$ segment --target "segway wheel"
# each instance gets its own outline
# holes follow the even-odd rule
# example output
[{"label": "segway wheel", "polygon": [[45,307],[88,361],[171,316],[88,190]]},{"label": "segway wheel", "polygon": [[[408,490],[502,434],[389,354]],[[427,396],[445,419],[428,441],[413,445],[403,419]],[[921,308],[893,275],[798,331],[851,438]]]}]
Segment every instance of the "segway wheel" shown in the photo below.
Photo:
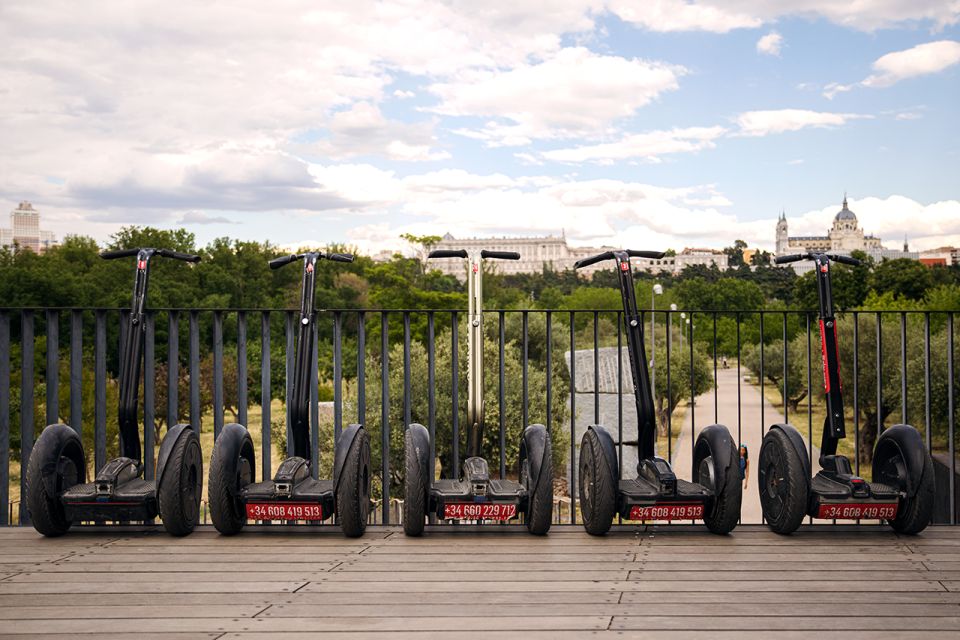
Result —
[{"label": "segway wheel", "polygon": [[582,438],[579,460],[579,494],[583,523],[587,532],[592,535],[604,535],[609,531],[616,511],[616,488],[612,483],[612,473],[604,456],[599,438],[593,430],[588,430]]},{"label": "segway wheel", "polygon": [[[82,463],[83,457],[81,440],[74,430],[64,424],[55,424],[47,427],[41,434],[34,446],[28,462],[25,478],[25,489],[26,505],[34,528],[44,536],[53,537],[60,536],[67,532],[72,522],[66,517],[59,494],[84,479],[85,470],[79,467]],[[47,484],[42,480],[45,468],[48,472],[55,469],[56,477],[55,481],[56,493],[49,493]]]},{"label": "segway wheel", "polygon": [[[899,445],[906,448],[916,448],[918,451],[904,451],[903,454],[912,459],[919,457],[923,460],[919,483],[912,497],[901,498],[896,518],[888,521],[892,528],[899,533],[914,535],[924,530],[931,521],[934,503],[935,482],[932,458],[925,447],[921,438],[915,436],[898,439]],[[898,449],[890,446],[878,447],[875,456],[873,481],[901,488],[906,486],[906,465]],[[891,430],[900,427],[895,425]]]},{"label": "segway wheel", "polygon": [[[699,484],[713,488],[715,494],[712,509],[703,516],[704,523],[711,532],[723,535],[728,533],[736,527],[739,519],[742,499],[742,486],[739,478],[739,474],[735,473],[736,465],[730,464],[726,473],[723,486],[719,487],[715,486],[714,472],[712,468],[714,464],[714,459],[712,455],[701,460],[698,470],[698,480]],[[729,457],[732,462],[738,454],[731,439],[729,452],[716,452],[717,456]]]},{"label": "segway wheel", "polygon": [[807,500],[806,486],[807,480],[804,476],[803,464],[786,435],[779,429],[770,429],[763,439],[759,456],[758,486],[763,516],[767,521],[770,528],[776,533],[787,534],[791,533],[799,527],[805,515]]},{"label": "segway wheel", "polygon": [[158,496],[160,515],[165,529],[174,536],[184,536],[192,532],[199,522],[200,506],[202,491],[202,454],[198,436],[190,430],[183,433],[176,442],[163,476],[159,481]]},{"label": "segway wheel", "polygon": [[215,443],[210,463],[210,470],[208,482],[208,496],[211,520],[219,533],[223,535],[234,535],[240,532],[246,524],[246,513],[238,498],[240,491],[253,481],[254,463],[242,455],[235,461],[227,460],[229,456],[224,453],[227,447],[220,446],[221,440]]},{"label": "segway wheel", "polygon": [[413,438],[412,429],[408,429],[405,433],[405,463],[403,521],[404,533],[408,536],[420,536],[424,531],[426,512],[428,470],[422,467],[418,459]]},{"label": "segway wheel", "polygon": [[536,535],[545,535],[549,530],[552,522],[553,504],[553,475],[551,441],[547,432],[545,442],[544,457],[536,487],[528,486],[532,480],[529,473],[529,461],[525,459],[521,464],[521,483],[528,488],[528,503],[525,518],[526,525],[530,533]]},{"label": "segway wheel", "polygon": [[364,534],[370,509],[370,443],[368,433],[361,428],[357,433],[345,460],[340,482],[337,488],[336,503],[337,517],[344,534],[349,537],[359,537]]}]

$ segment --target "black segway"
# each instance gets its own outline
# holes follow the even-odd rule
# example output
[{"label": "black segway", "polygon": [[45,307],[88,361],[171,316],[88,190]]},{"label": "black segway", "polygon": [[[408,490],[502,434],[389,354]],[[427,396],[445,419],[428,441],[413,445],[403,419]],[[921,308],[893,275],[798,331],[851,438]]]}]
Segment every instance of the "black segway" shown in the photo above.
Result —
[{"label": "black segway", "polygon": [[550,437],[546,427],[540,424],[527,425],[523,432],[519,456],[519,481],[491,478],[487,461],[481,454],[484,427],[483,368],[482,259],[499,259],[518,260],[521,256],[515,252],[483,250],[469,253],[465,250],[433,250],[427,258],[468,258],[468,360],[468,419],[467,458],[463,461],[462,478],[434,480],[430,474],[430,434],[424,426],[416,423],[408,425],[405,434],[405,466],[403,520],[405,535],[418,536],[423,533],[426,515],[434,513],[439,519],[479,521],[505,521],[517,518],[522,512],[528,531],[537,535],[547,534],[552,520],[553,498],[553,475]]},{"label": "black segway", "polygon": [[197,263],[201,257],[163,249],[142,248],[102,252],[100,258],[113,259],[136,256],[136,264],[133,302],[120,350],[120,366],[118,418],[122,456],[109,461],[99,470],[93,482],[86,483],[86,467],[82,441],[74,429],[64,424],[49,425],[44,429],[31,454],[26,471],[26,501],[35,530],[46,536],[57,536],[66,532],[74,521],[148,522],[159,515],[167,532],[179,536],[189,534],[198,525],[202,482],[202,455],[198,437],[189,424],[178,424],[170,428],[161,442],[154,480],[144,480],[138,419],[138,400],[145,331],[145,308],[151,259],[157,256]]},{"label": "black segway", "polygon": [[739,519],[742,494],[738,465],[738,449],[727,428],[718,424],[708,426],[701,430],[694,446],[692,476],[697,482],[688,482],[677,478],[669,462],[655,454],[656,416],[644,342],[643,322],[638,311],[629,257],[660,259],[665,253],[649,251],[624,250],[606,252],[575,262],[577,269],[610,259],[615,259],[624,310],[624,319],[638,419],[638,478],[621,480],[615,443],[608,431],[600,425],[589,426],[581,441],[579,464],[579,493],[584,526],[591,535],[602,535],[608,531],[616,514],[627,520],[661,521],[702,519],[710,531],[723,535],[733,530]]},{"label": "black segway", "polygon": [[273,259],[269,263],[272,270],[303,259],[303,270],[299,327],[292,385],[291,412],[294,455],[281,463],[273,479],[254,483],[255,456],[252,439],[246,427],[235,423],[225,425],[214,445],[208,484],[211,519],[219,532],[226,535],[238,534],[248,520],[323,521],[335,515],[345,535],[356,538],[364,533],[370,508],[370,445],[368,433],[361,424],[351,424],[344,429],[335,447],[334,476],[332,480],[319,480],[311,477],[310,414],[311,367],[318,366],[313,358],[315,313],[314,306],[316,265],[320,259],[351,263],[354,256],[334,253],[310,252]]},{"label": "black segway", "polygon": [[809,253],[776,257],[775,263],[784,264],[809,259],[815,262],[819,299],[819,320],[827,411],[820,450],[820,471],[811,479],[811,466],[806,445],[799,431],[789,424],[773,424],[763,439],[759,456],[758,486],[763,514],[773,532],[786,534],[797,530],[805,515],[828,519],[886,519],[897,532],[912,534],[922,531],[930,521],[934,502],[934,477],[933,462],[918,431],[912,426],[899,424],[886,429],[876,441],[873,460],[873,483],[853,474],[849,458],[836,453],[839,440],[845,437],[844,410],[840,376],[836,323],[832,301],[830,261],[856,266],[861,262],[854,258],[833,254]]}]

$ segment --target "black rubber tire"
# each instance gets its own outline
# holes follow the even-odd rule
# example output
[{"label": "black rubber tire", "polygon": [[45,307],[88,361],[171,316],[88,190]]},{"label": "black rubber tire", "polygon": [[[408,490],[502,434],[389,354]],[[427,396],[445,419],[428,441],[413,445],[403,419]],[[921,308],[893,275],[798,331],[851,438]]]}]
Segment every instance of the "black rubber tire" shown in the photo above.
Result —
[{"label": "black rubber tire", "polygon": [[[739,520],[742,500],[742,485],[740,481],[737,465],[738,452],[731,439],[729,452],[712,452],[714,456],[723,456],[728,457],[729,462],[725,476],[724,486],[715,488],[715,496],[711,512],[704,515],[704,523],[711,532],[724,535],[732,531],[737,525]],[[713,463],[712,456],[708,456],[705,460],[708,464]],[[703,484],[705,479],[701,477],[697,481]]]},{"label": "black rubber tire", "polygon": [[160,516],[164,527],[169,534],[180,537],[190,534],[199,523],[202,492],[203,466],[202,453],[198,437],[194,431],[189,430],[182,433],[175,444],[157,488]]},{"label": "black rubber tire", "polygon": [[238,460],[235,469],[225,458],[222,448],[215,445],[210,462],[211,466],[208,481],[208,500],[211,519],[219,534],[230,536],[239,533],[245,525],[247,520],[245,510],[238,498],[239,491],[253,480],[253,463],[248,461],[245,469],[243,460]]},{"label": "black rubber tire", "polygon": [[541,467],[537,485],[532,492],[528,492],[528,509],[525,515],[526,526],[531,534],[538,535],[545,535],[549,530],[552,522],[553,506],[553,474],[551,440],[547,432],[544,451],[544,461]]},{"label": "black rubber tire", "polygon": [[424,530],[426,514],[427,484],[427,477],[426,470],[421,468],[415,449],[411,432],[408,428],[405,434],[404,442],[405,460],[403,517],[403,526],[405,535],[415,537],[421,536]]},{"label": "black rubber tire", "polygon": [[804,466],[786,434],[779,429],[770,429],[763,438],[758,463],[758,487],[763,515],[772,531],[785,535],[794,532],[801,524],[805,515],[808,501],[807,488],[808,479],[804,477]]},{"label": "black rubber tire", "polygon": [[[65,444],[76,446],[82,453],[82,444],[78,435],[69,427],[60,424],[47,427],[42,433],[34,445],[28,463],[25,478],[25,489],[26,505],[34,528],[43,535],[49,537],[61,536],[69,530],[71,522],[66,516],[59,494],[78,482],[79,474],[72,459],[57,459]],[[67,466],[67,474],[58,474],[57,483],[58,492],[54,495],[50,495],[44,482],[42,471],[44,466],[52,463],[61,468],[61,463]]]},{"label": "black rubber tire", "polygon": [[359,537],[364,534],[370,510],[370,444],[369,437],[365,429],[360,429],[356,434],[345,459],[336,494],[336,514],[342,530],[347,537]]},{"label": "black rubber tire", "polygon": [[924,459],[920,482],[914,497],[901,499],[896,518],[888,521],[890,525],[896,532],[909,535],[916,535],[925,529],[931,521],[934,504],[935,483],[932,459],[927,451],[924,451]]},{"label": "black rubber tire", "polygon": [[611,484],[612,473],[603,454],[602,447],[598,437],[593,430],[588,430],[582,438],[579,459],[579,496],[584,527],[590,535],[605,535],[609,530],[616,512],[616,487]]}]

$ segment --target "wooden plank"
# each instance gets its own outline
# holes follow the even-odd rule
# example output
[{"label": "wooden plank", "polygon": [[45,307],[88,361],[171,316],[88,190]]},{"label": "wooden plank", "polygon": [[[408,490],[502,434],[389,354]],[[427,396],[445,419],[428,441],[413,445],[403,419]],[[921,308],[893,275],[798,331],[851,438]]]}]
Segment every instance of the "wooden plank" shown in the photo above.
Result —
[{"label": "wooden plank", "polygon": [[143,579],[131,582],[125,574],[122,580],[65,582],[61,580],[50,582],[0,582],[0,594],[66,594],[83,593],[112,594],[145,593],[281,593],[291,592],[306,585],[302,582],[274,581],[198,581],[181,579],[177,581],[166,581],[154,582]]},{"label": "wooden plank", "polygon": [[312,581],[338,583],[362,583],[376,579],[389,578],[395,585],[399,583],[433,581],[461,584],[479,582],[497,581],[502,584],[513,582],[535,582],[600,580],[627,580],[629,571],[623,570],[595,571],[482,571],[478,570],[462,571],[451,571],[440,573],[427,570],[419,572],[393,573],[385,576],[383,572],[332,572],[312,578]]},{"label": "wooden plank", "polygon": [[852,629],[882,631],[953,630],[960,629],[960,616],[948,617],[867,617],[859,616],[837,617],[810,616],[724,617],[707,618],[674,616],[620,616],[613,618],[610,628],[614,630],[632,630],[657,631],[666,629],[704,631],[727,629],[733,624],[747,628],[773,631],[794,630],[810,632],[823,630]]},{"label": "wooden plank", "polygon": [[[129,619],[123,623],[132,629],[145,628],[169,632],[254,631],[270,633],[300,631],[316,623],[316,619],[290,618],[168,618],[161,621],[150,619]],[[560,616],[546,617],[525,615],[521,616],[496,618],[463,616],[445,619],[449,629],[503,630],[517,632],[527,630],[604,630],[610,623],[609,616]],[[436,620],[431,617],[411,617],[393,618],[375,617],[371,618],[331,618],[324,621],[324,631],[349,631],[353,632],[374,631],[427,631],[436,629]],[[88,634],[116,630],[116,620],[54,618],[46,620],[26,620],[10,622],[6,626],[9,631],[16,633],[65,633]]]},{"label": "wooden plank", "polygon": [[[783,564],[758,561],[739,562],[734,565],[729,561],[691,562],[615,561],[558,562],[541,560],[535,556],[521,560],[477,560],[458,562],[432,562],[428,563],[410,562],[378,562],[363,557],[346,560],[331,570],[336,573],[375,572],[379,573],[412,572],[491,571],[503,572],[520,571],[598,571],[625,570],[641,572],[644,576],[649,572],[691,572],[718,571],[726,573],[732,569],[743,572],[772,573],[783,575]],[[853,572],[878,571],[919,571],[934,570],[923,563],[904,560],[899,562],[803,562],[796,567],[805,571],[828,572],[836,571]]]},{"label": "wooden plank", "polygon": [[[278,633],[274,632],[227,632],[219,640],[376,640],[383,637],[379,633],[311,631]],[[677,631],[662,630],[655,634],[659,640],[769,640],[770,631],[751,631],[747,630],[698,632],[689,630]],[[579,640],[583,638],[624,638],[624,631],[564,631],[554,630],[544,631],[528,630],[523,633],[524,640]],[[956,640],[956,633],[952,631],[924,631],[902,632],[892,631],[883,633],[884,640]],[[391,640],[448,640],[451,636],[450,630],[430,630],[410,632],[391,632]],[[513,631],[472,631],[456,630],[457,638],[482,638],[486,640],[516,640],[517,634]],[[833,640],[876,640],[878,632],[872,631],[818,632],[818,638]],[[777,632],[777,640],[809,640],[810,632],[790,631]]]},{"label": "wooden plank", "polygon": [[[845,598],[851,594],[828,590],[803,592],[785,591],[751,592],[749,596],[749,602],[756,604],[758,609],[766,610],[766,604],[782,605],[812,603],[831,604]],[[938,603],[960,605],[960,592],[955,593],[943,591],[901,592],[852,592],[859,601],[867,601],[878,604]],[[739,603],[744,601],[744,596],[736,591],[696,592],[678,592],[670,592],[670,601],[677,603],[693,603],[699,606],[708,603]],[[657,597],[647,592],[623,592],[620,599],[621,603],[630,603],[647,604],[659,602]]]},{"label": "wooden plank", "polygon": [[[794,582],[813,581],[822,581],[832,573],[841,581],[868,581],[872,580],[905,582],[915,580],[924,580],[960,579],[958,572],[935,572],[922,570],[884,571],[841,571],[835,572],[796,570],[790,570],[789,579]],[[717,573],[713,571],[643,571],[630,571],[629,580],[684,580],[708,582],[717,578]],[[723,572],[722,576],[724,580],[737,581],[762,581],[784,577],[783,572],[758,571],[744,571],[737,567]]]},{"label": "wooden plank", "polygon": [[[58,605],[55,610],[55,616],[70,619],[127,619],[200,618],[251,618],[265,609],[267,605],[162,605],[130,605],[125,601],[104,606],[102,597],[98,607],[76,605],[70,606]],[[50,606],[23,606],[15,608],[0,607],[0,620],[49,620],[52,613]]]},{"label": "wooden plank", "polygon": [[[199,605],[215,607],[221,605],[256,605],[261,610],[276,601],[286,602],[295,594],[289,593],[244,593],[240,592],[224,593],[127,593],[123,595],[122,602],[124,606],[166,606]],[[0,595],[0,608],[17,608],[33,606],[54,607],[101,607],[105,599],[100,593],[80,592],[78,593],[49,593],[43,594],[29,593],[25,594],[21,593]]]},{"label": "wooden plank", "polygon": [[[150,553],[150,564],[161,565],[201,562],[231,564],[235,563],[266,564],[296,563],[301,566],[303,562],[335,564],[356,556],[356,554],[326,553],[317,553],[307,548],[302,553],[263,553],[258,550],[256,553],[221,553],[215,548],[210,548],[206,552],[200,551],[193,553]],[[144,553],[128,553],[125,548],[123,552],[112,552],[107,550],[85,553],[54,559],[58,564],[77,564],[86,565],[100,563],[143,563]]]},{"label": "wooden plank", "polygon": [[[276,572],[269,575],[270,580],[264,580],[265,575],[261,572],[255,574],[231,573],[228,579],[218,572],[213,574],[201,572],[194,573],[154,571],[126,571],[121,575],[125,581],[145,584],[179,583],[195,579],[214,580],[236,583],[253,582],[262,582],[305,583],[313,580],[330,579],[331,574],[319,572]],[[39,572],[19,573],[1,584],[21,584],[50,582],[70,585],[90,582],[90,572],[82,570],[61,573]],[[108,579],[109,574],[96,576],[102,580]]]},{"label": "wooden plank", "polygon": [[[137,640],[195,640],[206,639],[215,640],[222,637],[222,632],[157,633],[148,631],[137,630],[135,636]],[[131,634],[128,630],[124,632],[97,632],[97,640],[130,640]],[[43,633],[42,640],[77,640],[77,635],[73,633]],[[35,634],[3,633],[1,637],[5,640],[37,640],[39,636]]]},{"label": "wooden plank", "polygon": [[[157,579],[166,579],[166,574],[188,574],[201,573],[220,574],[228,577],[224,579],[244,579],[235,573],[261,573],[268,572],[275,576],[285,576],[278,579],[301,579],[288,577],[292,575],[304,576],[303,581],[309,580],[316,573],[327,572],[340,562],[290,562],[288,557],[288,562],[277,563],[259,562],[239,562],[227,563],[202,561],[177,563],[169,562],[146,563],[116,562],[95,562],[71,563],[61,562],[36,566],[23,570],[34,573],[81,573],[85,575],[92,573],[115,573],[128,575],[159,574]],[[137,572],[128,571],[133,567],[137,568]]]}]

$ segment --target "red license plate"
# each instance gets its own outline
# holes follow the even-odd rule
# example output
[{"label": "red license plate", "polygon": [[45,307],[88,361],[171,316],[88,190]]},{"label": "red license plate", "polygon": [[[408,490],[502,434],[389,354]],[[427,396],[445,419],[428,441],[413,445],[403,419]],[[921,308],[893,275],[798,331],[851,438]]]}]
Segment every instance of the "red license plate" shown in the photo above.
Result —
[{"label": "red license plate", "polygon": [[703,516],[703,503],[683,503],[675,504],[665,503],[647,506],[633,506],[630,511],[629,520],[680,520],[701,519]]},{"label": "red license plate", "polygon": [[508,520],[516,516],[517,508],[515,504],[481,503],[449,503],[444,505],[444,518],[453,519],[474,519],[497,520]]},{"label": "red license plate", "polygon": [[277,503],[246,503],[246,514],[248,519],[257,520],[324,520],[321,504],[312,503],[295,503],[279,502]]},{"label": "red license plate", "polygon": [[898,509],[898,503],[828,503],[819,505],[816,518],[833,519],[895,519]]}]

